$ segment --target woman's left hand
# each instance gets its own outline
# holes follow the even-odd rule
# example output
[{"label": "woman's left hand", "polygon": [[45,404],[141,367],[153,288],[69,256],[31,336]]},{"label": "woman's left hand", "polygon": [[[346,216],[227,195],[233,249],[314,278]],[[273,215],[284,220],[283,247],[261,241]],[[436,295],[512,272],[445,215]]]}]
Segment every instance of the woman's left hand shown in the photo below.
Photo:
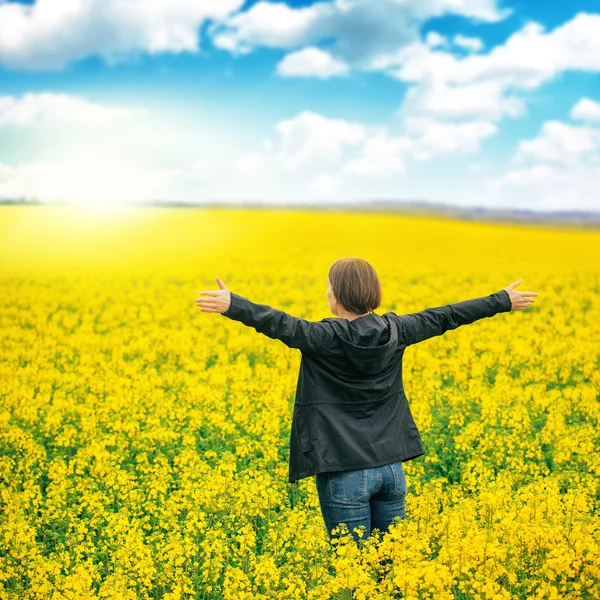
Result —
[{"label": "woman's left hand", "polygon": [[217,276],[216,280],[221,290],[215,290],[203,291],[199,293],[211,296],[210,298],[196,298],[196,303],[200,308],[202,312],[216,312],[221,313],[225,312],[229,309],[231,301],[231,295],[229,290],[222,280]]}]

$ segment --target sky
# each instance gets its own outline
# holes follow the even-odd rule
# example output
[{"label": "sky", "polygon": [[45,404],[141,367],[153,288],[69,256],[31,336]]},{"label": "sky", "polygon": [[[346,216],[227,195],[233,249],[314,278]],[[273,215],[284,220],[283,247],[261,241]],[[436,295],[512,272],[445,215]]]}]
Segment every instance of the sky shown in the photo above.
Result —
[{"label": "sky", "polygon": [[600,210],[600,2],[589,0],[347,0],[273,2],[234,0],[0,0],[0,197],[108,205],[128,201],[341,202],[359,200],[425,200],[464,206],[534,210]]}]

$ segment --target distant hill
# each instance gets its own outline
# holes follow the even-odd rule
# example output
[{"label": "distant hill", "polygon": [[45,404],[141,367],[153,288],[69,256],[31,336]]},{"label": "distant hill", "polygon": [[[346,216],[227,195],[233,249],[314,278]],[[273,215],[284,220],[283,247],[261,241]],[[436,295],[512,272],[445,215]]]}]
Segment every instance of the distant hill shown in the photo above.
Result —
[{"label": "distant hill", "polygon": [[[464,219],[492,221],[581,225],[585,227],[600,227],[600,211],[581,210],[542,211],[508,208],[490,208],[482,206],[461,206],[423,200],[400,200],[372,199],[367,200],[340,202],[324,201],[320,202],[308,201],[304,203],[293,202],[241,201],[212,201],[192,202],[163,200],[130,202],[124,204],[131,206],[190,208],[206,207],[311,210],[363,211],[380,213],[413,214],[448,216]],[[68,202],[44,202],[33,199],[0,199],[0,205],[68,205]]]}]

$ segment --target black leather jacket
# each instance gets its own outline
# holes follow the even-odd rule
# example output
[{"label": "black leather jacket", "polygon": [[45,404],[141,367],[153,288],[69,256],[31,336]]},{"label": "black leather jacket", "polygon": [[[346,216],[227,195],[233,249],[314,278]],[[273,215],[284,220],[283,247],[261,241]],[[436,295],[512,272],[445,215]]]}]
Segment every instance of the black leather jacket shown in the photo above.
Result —
[{"label": "black leather jacket", "polygon": [[378,466],[398,461],[408,461],[424,454],[423,446],[404,391],[402,377],[402,357],[406,347],[485,317],[512,310],[510,298],[505,289],[487,296],[427,309],[416,313],[399,315],[391,312],[380,315],[370,313],[350,321],[343,318],[326,318],[316,322],[304,320],[231,292],[231,306],[222,315],[240,322],[273,339],[278,339],[291,348],[299,349],[302,353],[290,437],[289,483],[323,472],[340,471]]}]

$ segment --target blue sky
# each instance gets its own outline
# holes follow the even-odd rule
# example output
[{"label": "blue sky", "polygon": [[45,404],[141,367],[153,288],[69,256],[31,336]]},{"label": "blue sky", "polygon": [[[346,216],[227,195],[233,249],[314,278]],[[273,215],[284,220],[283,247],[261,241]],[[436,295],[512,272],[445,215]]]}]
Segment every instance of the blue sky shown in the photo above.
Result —
[{"label": "blue sky", "polygon": [[125,0],[40,0],[29,2],[0,1],[0,197],[20,196],[110,204],[124,200],[256,200],[293,203],[369,199],[425,199],[456,204],[541,210],[600,209],[600,8],[598,2],[579,0],[564,2],[472,0],[339,0],[316,2],[245,2],[241,0]]}]

